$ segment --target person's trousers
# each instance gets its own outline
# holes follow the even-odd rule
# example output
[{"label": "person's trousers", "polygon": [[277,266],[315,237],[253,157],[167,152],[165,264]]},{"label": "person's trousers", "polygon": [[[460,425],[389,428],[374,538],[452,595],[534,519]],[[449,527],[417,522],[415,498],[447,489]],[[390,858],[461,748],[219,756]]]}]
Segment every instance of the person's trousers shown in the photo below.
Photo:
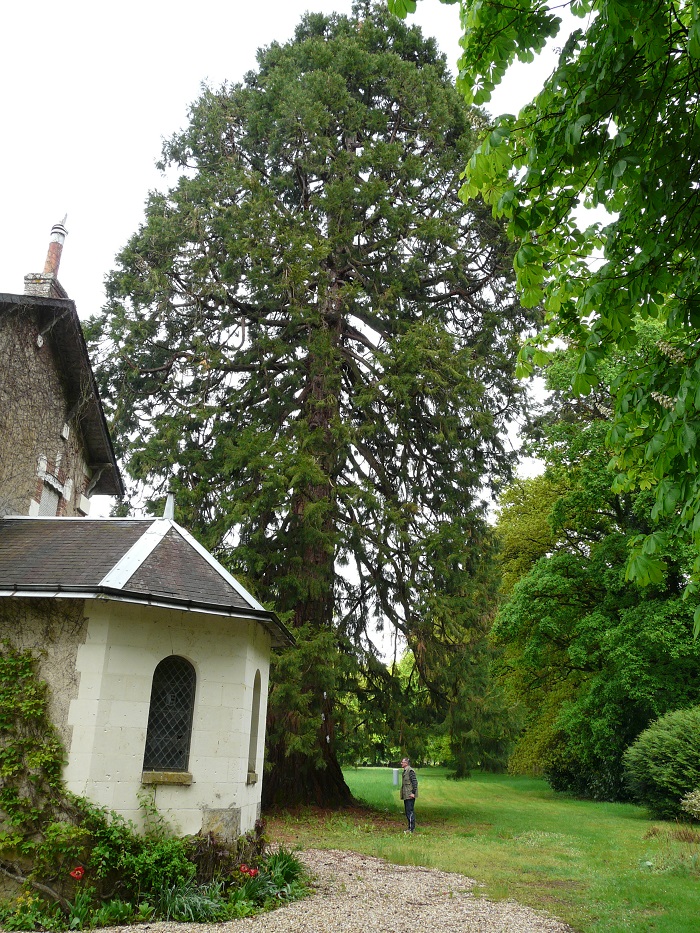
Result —
[{"label": "person's trousers", "polygon": [[415,828],[415,815],[414,811],[415,803],[415,798],[408,798],[404,800],[404,805],[409,831],[413,832]]}]

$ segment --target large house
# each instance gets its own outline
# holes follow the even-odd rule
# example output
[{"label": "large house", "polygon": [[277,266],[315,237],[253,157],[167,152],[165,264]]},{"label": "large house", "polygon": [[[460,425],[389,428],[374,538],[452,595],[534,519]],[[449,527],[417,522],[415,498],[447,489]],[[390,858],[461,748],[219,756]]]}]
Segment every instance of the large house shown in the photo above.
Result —
[{"label": "large house", "polygon": [[186,833],[214,831],[230,839],[250,829],[259,815],[270,650],[293,643],[289,631],[230,575],[193,537],[176,523],[171,500],[162,519],[87,518],[91,493],[120,494],[123,488],[75,307],[58,284],[57,271],[66,228],[55,226],[44,274],[26,277],[28,295],[0,295],[0,516],[0,639],[34,651],[51,690],[52,717],[67,750],[64,777],[68,789],[139,822],[139,796],[148,792],[161,812]]},{"label": "large house", "polygon": [[76,309],[58,282],[57,274],[65,232],[63,224],[54,225],[44,273],[25,276],[25,295],[0,294],[0,514],[67,516],[87,514],[92,493],[121,496],[123,488]]}]

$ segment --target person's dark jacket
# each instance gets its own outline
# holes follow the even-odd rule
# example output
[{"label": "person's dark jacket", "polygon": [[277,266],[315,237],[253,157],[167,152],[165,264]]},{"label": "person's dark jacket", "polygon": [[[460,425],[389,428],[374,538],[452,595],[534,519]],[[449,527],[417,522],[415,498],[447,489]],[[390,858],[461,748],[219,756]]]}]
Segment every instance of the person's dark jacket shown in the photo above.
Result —
[{"label": "person's dark jacket", "polygon": [[417,797],[418,787],[417,777],[414,770],[410,766],[403,769],[403,775],[400,796],[401,800],[409,799],[412,793]]}]

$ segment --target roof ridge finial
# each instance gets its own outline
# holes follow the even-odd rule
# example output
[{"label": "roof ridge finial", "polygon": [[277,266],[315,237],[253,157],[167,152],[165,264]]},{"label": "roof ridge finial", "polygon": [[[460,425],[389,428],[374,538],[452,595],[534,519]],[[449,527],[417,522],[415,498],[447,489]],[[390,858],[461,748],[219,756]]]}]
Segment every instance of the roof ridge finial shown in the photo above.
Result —
[{"label": "roof ridge finial", "polygon": [[163,514],[164,519],[174,520],[175,499],[174,494],[171,490],[169,490],[166,497],[166,501]]}]

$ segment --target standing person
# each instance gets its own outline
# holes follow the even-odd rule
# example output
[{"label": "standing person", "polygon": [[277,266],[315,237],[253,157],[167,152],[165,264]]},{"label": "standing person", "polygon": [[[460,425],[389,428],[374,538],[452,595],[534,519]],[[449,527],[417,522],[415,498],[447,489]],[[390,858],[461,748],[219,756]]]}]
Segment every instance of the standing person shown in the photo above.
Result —
[{"label": "standing person", "polygon": [[404,803],[405,812],[408,824],[408,828],[407,832],[413,833],[415,829],[415,814],[414,812],[415,800],[417,796],[418,784],[417,778],[414,770],[411,766],[408,758],[404,757],[401,762],[403,770],[403,775],[400,796]]}]

